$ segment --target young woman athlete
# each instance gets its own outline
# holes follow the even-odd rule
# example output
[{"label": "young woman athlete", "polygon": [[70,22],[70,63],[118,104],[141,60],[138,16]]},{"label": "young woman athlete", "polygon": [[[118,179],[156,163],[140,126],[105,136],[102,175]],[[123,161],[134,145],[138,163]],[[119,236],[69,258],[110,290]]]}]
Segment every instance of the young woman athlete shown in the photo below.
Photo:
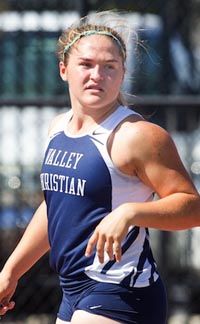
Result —
[{"label": "young woman athlete", "polygon": [[[20,242],[5,264],[0,274],[0,316],[15,306],[12,297],[22,275],[50,249],[50,266],[58,273],[63,294],[57,317],[57,324],[115,324],[119,323],[142,324],[164,324],[166,320],[167,306],[165,290],[153,257],[150,245],[148,228],[171,231],[181,230],[200,225],[200,202],[199,195],[181,161],[171,137],[163,128],[144,120],[142,116],[125,106],[120,91],[125,73],[125,64],[127,53],[125,41],[118,27],[120,23],[108,14],[102,13],[92,17],[86,17],[63,33],[59,40],[58,47],[60,74],[63,81],[68,82],[71,104],[71,110],[58,116],[52,121],[49,132],[49,141],[44,158],[41,173],[41,186],[44,193],[44,200],[35,213]],[[154,199],[155,192],[160,199]]]}]

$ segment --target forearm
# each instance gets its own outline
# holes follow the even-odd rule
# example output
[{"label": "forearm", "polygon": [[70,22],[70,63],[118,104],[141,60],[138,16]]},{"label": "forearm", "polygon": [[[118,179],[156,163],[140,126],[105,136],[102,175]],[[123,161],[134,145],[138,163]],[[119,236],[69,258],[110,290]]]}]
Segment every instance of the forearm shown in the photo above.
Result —
[{"label": "forearm", "polygon": [[44,201],[38,208],[19,243],[7,261],[2,271],[2,272],[7,274],[7,276],[13,277],[17,280],[26,272],[49,250],[49,246],[47,230],[47,222],[46,205]]},{"label": "forearm", "polygon": [[180,193],[175,193],[164,198],[156,200],[151,202],[141,203],[128,203],[124,205],[128,219],[129,224],[142,227],[146,227],[169,231],[183,230],[198,226],[200,226],[200,200],[199,196],[194,194]]}]

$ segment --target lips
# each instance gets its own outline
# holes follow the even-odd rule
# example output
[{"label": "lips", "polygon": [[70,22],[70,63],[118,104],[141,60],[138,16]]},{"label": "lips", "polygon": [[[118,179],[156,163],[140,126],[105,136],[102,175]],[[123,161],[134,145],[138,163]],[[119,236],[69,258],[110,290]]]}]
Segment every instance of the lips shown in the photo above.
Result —
[{"label": "lips", "polygon": [[104,90],[98,85],[91,85],[86,88],[88,90],[100,91],[100,92]]}]

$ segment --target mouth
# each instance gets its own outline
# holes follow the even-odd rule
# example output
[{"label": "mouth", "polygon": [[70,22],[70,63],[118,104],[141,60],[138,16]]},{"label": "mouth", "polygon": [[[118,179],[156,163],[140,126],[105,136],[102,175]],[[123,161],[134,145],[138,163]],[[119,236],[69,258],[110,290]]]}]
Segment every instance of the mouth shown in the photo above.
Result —
[{"label": "mouth", "polygon": [[86,90],[89,90],[97,92],[103,92],[103,89],[98,85],[91,85],[87,87]]}]

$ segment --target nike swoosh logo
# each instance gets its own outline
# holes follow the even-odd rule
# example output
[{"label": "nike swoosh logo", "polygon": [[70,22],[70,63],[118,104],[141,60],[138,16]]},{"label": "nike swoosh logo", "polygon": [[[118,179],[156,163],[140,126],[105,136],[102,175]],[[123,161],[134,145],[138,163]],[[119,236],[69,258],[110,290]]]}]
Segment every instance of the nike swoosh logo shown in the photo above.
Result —
[{"label": "nike swoosh logo", "polygon": [[93,309],[101,308],[103,306],[101,305],[97,305],[95,306],[91,306],[88,308]]},{"label": "nike swoosh logo", "polygon": [[105,134],[105,131],[101,130],[94,130],[92,134],[94,135],[98,135]]}]

